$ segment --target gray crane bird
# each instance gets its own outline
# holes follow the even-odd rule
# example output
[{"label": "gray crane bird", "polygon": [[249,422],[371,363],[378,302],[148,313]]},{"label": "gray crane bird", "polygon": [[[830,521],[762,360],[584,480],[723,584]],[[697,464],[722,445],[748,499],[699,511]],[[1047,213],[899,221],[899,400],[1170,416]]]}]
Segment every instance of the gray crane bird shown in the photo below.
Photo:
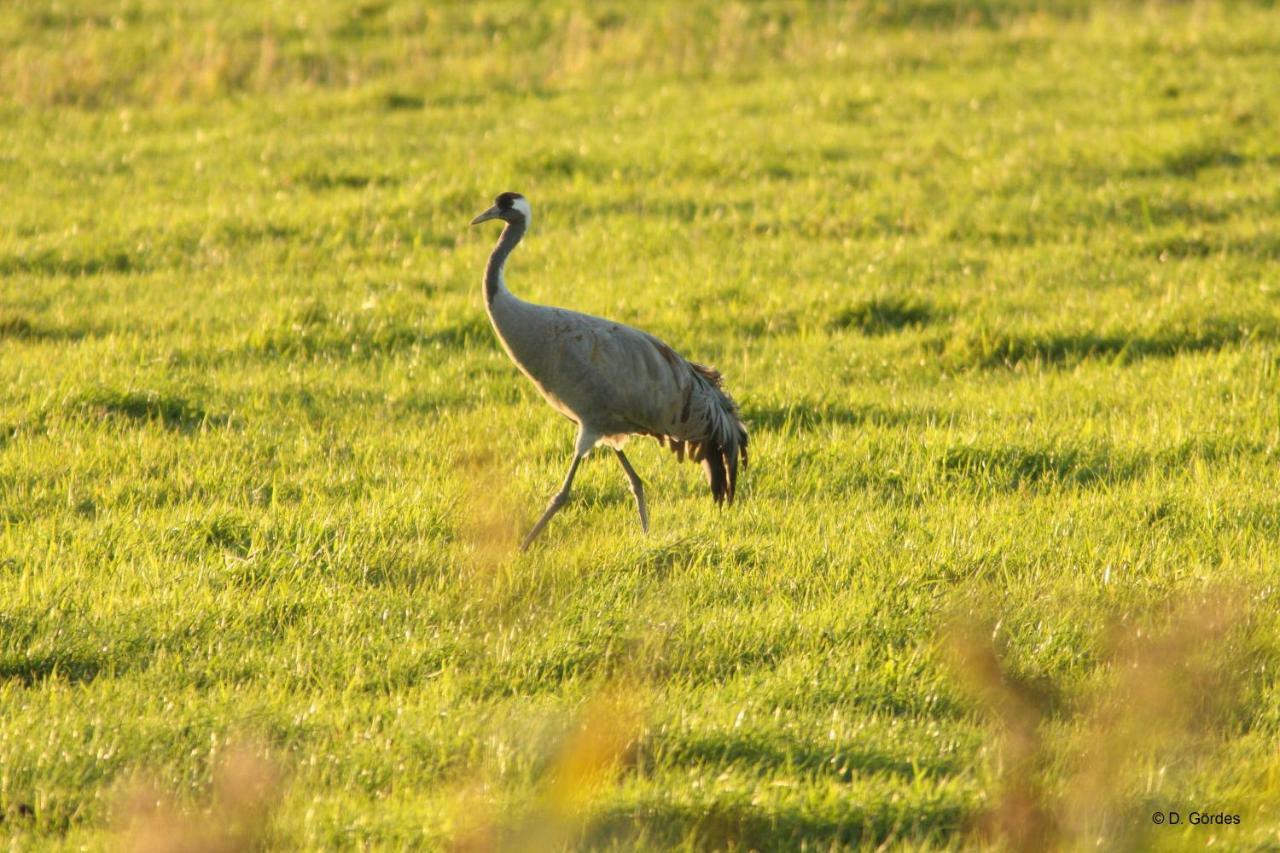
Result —
[{"label": "gray crane bird", "polygon": [[507,354],[553,408],[577,424],[578,431],[571,463],[563,484],[521,544],[525,551],[567,501],[580,461],[599,443],[612,448],[631,485],[643,532],[649,528],[643,483],[621,449],[631,435],[648,435],[671,448],[682,462],[687,454],[703,466],[715,503],[734,502],[739,460],[746,469],[748,436],[736,403],[723,388],[721,375],[715,369],[688,361],[656,337],[620,323],[564,309],[533,304],[516,297],[505,287],[504,263],[532,223],[530,203],[519,193],[505,192],[497,196],[493,205],[472,220],[471,225],[497,219],[506,223],[488,261],[483,280],[487,314]]}]

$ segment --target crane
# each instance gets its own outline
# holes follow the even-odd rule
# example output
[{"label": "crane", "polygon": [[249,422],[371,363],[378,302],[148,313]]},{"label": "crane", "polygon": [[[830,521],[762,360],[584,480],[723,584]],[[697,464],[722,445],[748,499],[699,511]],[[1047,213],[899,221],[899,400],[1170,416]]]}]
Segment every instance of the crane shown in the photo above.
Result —
[{"label": "crane", "polygon": [[721,374],[713,368],[687,361],[657,337],[626,325],[590,315],[524,301],[507,290],[504,277],[505,262],[533,221],[529,200],[517,192],[500,193],[493,205],[472,220],[471,226],[496,219],[506,223],[484,269],[484,294],[486,309],[497,336],[511,360],[531,380],[548,404],[578,426],[571,463],[562,485],[520,546],[525,551],[567,501],[580,461],[599,443],[611,447],[629,481],[644,533],[649,529],[643,483],[622,450],[630,435],[648,435],[669,447],[682,462],[686,455],[703,466],[715,503],[734,502],[739,458],[746,469],[748,434],[735,402],[724,389]]}]

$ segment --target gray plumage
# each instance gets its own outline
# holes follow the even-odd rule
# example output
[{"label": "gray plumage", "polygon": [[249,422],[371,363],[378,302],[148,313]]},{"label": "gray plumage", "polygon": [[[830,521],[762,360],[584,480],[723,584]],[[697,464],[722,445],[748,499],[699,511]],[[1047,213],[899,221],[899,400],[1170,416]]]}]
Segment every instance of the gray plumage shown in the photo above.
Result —
[{"label": "gray plumage", "polygon": [[507,223],[490,257],[484,278],[487,313],[506,352],[552,407],[579,425],[571,466],[562,487],[523,542],[522,549],[529,546],[553,515],[567,502],[579,461],[599,443],[613,448],[635,495],[642,528],[647,531],[648,521],[643,485],[621,449],[630,435],[649,435],[670,447],[679,457],[701,462],[716,503],[734,501],[739,461],[746,467],[748,435],[736,404],[723,388],[718,371],[686,360],[656,337],[626,325],[569,310],[538,305],[519,299],[506,288],[503,273],[506,259],[524,235],[533,216],[528,202],[518,193],[502,193],[493,206],[472,220],[473,225],[495,218]]}]

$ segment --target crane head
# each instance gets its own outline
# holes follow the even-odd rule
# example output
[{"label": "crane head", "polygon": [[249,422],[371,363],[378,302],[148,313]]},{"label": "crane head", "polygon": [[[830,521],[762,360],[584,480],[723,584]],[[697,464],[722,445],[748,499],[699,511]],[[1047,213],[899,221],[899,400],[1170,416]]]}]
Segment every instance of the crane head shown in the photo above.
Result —
[{"label": "crane head", "polygon": [[522,194],[514,192],[504,192],[496,197],[493,205],[470,221],[472,226],[493,219],[500,219],[508,223],[522,221],[526,226],[530,224],[532,219],[531,206]]}]

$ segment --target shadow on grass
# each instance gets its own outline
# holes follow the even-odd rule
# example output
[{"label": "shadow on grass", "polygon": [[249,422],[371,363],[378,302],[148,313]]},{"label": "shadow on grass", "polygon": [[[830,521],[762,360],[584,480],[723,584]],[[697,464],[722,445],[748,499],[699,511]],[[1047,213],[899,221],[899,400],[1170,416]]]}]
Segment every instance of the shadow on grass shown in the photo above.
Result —
[{"label": "shadow on grass", "polygon": [[945,480],[967,482],[1009,491],[1051,484],[1079,487],[1116,483],[1132,480],[1148,469],[1150,461],[1140,454],[1122,454],[1105,447],[1087,448],[1028,448],[1013,446],[1002,446],[993,448],[955,447],[946,450],[937,462],[938,469]]},{"label": "shadow on grass", "polygon": [[818,812],[793,808],[772,811],[747,804],[654,802],[610,810],[596,817],[587,828],[583,844],[588,850],[632,843],[676,849],[736,849],[773,850],[826,849],[841,846],[875,846],[906,835],[920,841],[931,839],[941,844],[961,829],[969,813],[961,803],[937,803],[908,817],[890,805],[863,806],[852,802]]},{"label": "shadow on grass", "polygon": [[1212,352],[1254,341],[1280,341],[1280,324],[1270,318],[1208,316],[1184,322],[1173,322],[1147,330],[1100,332],[1088,330],[1065,332],[1019,332],[981,328],[963,331],[951,337],[933,340],[925,346],[941,357],[942,364],[953,369],[977,369],[1012,368],[1025,365],[1069,366],[1096,359],[1122,364],[1150,358],[1164,358],[1193,353]]},{"label": "shadow on grass", "polygon": [[198,247],[202,239],[209,239],[217,245],[229,247],[242,247],[271,242],[285,243],[301,239],[301,230],[294,226],[275,223],[244,221],[228,221],[220,223],[209,231],[207,235],[201,234],[192,239],[194,246]]},{"label": "shadow on grass", "polygon": [[862,405],[850,405],[819,401],[800,401],[794,403],[744,407],[743,418],[749,428],[762,431],[794,432],[810,430],[824,426],[879,426],[930,425],[946,422],[953,416],[930,409],[891,409],[870,404]]},{"label": "shadow on grass", "polygon": [[486,317],[480,315],[434,329],[425,329],[410,319],[329,312],[314,306],[301,312],[291,321],[257,332],[250,336],[246,349],[252,355],[286,358],[370,359],[418,349],[431,348],[458,350],[477,348],[493,348],[497,345]]},{"label": "shadow on grass", "polygon": [[1145,248],[1160,260],[1180,260],[1204,258],[1212,256],[1237,257],[1261,260],[1280,260],[1280,236],[1267,233],[1258,233],[1247,237],[1225,238],[1210,234],[1178,235],[1154,239],[1147,242]]},{"label": "shadow on grass", "polygon": [[1007,491],[1055,486],[1074,488],[1089,488],[1124,483],[1154,472],[1182,470],[1195,462],[1218,463],[1238,455],[1254,455],[1267,452],[1265,445],[1202,439],[1192,439],[1154,452],[1118,449],[1107,445],[1022,447],[1014,445],[991,447],[959,446],[946,449],[934,463],[943,480],[950,484],[968,484],[979,488]]},{"label": "shadow on grass", "polygon": [[520,162],[520,173],[535,176],[561,178],[569,178],[580,176],[595,180],[607,179],[612,171],[612,167],[607,163],[581,154],[575,151],[566,149],[555,151],[546,151],[524,156]]},{"label": "shadow on grass", "polygon": [[19,314],[0,314],[0,342],[7,340],[15,340],[29,342],[62,342],[79,341],[92,334],[86,329],[44,325]]},{"label": "shadow on grass", "polygon": [[914,299],[898,297],[882,297],[869,299],[847,307],[836,314],[827,324],[830,331],[855,330],[867,335],[880,335],[924,325],[932,321],[936,313],[934,308],[926,302]]},{"label": "shadow on grass", "polygon": [[1191,143],[1169,152],[1163,156],[1158,168],[1144,171],[1146,175],[1167,175],[1184,178],[1194,178],[1200,171],[1214,167],[1237,168],[1246,163],[1246,158],[1225,141],[1210,139]]},{"label": "shadow on grass", "polygon": [[[683,536],[675,540],[646,547],[644,552],[635,565],[638,573],[663,581],[674,571],[688,571],[700,564],[713,564],[733,566],[746,566],[759,559],[758,555],[747,545],[728,546],[721,543],[694,536]],[[700,480],[696,487],[700,495],[705,486]],[[629,502],[634,501],[628,490],[624,497]]]},{"label": "shadow on grass", "polygon": [[198,534],[208,546],[235,554],[236,556],[243,557],[249,553],[252,545],[253,533],[249,523],[243,518],[229,514],[223,513],[215,515],[198,525]]},{"label": "shadow on grass", "polygon": [[100,250],[79,253],[62,251],[46,250],[29,253],[11,253],[0,256],[0,276],[31,275],[42,277],[94,275],[112,273],[118,274],[143,271],[147,268],[139,256],[123,250],[104,247]]},{"label": "shadow on grass", "polygon": [[386,186],[398,184],[400,179],[390,175],[351,171],[336,171],[313,168],[300,171],[290,179],[289,183],[297,183],[315,192],[349,189],[363,189],[370,186]]},{"label": "shadow on grass", "polygon": [[951,759],[914,759],[895,756],[878,750],[841,747],[822,749],[811,743],[789,738],[781,739],[775,734],[752,737],[739,734],[713,733],[683,739],[675,738],[649,746],[645,751],[653,754],[650,764],[654,766],[719,766],[737,764],[759,771],[783,771],[811,776],[824,776],[848,782],[860,775],[877,775],[890,774],[905,778],[913,778],[923,773],[934,775],[953,773],[959,769],[959,761]]},{"label": "shadow on grass", "polygon": [[404,111],[415,111],[423,109],[426,104],[425,98],[420,95],[398,91],[389,91],[381,98],[381,105],[384,110],[389,112]]},{"label": "shadow on grass", "polygon": [[1106,222],[1135,229],[1176,226],[1186,226],[1192,224],[1216,224],[1224,222],[1231,218],[1233,210],[1240,207],[1239,202],[1231,205],[1221,201],[1207,202],[1201,199],[1152,197],[1142,194],[1128,197],[1116,203],[1101,215]]},{"label": "shadow on grass", "polygon": [[158,423],[167,429],[182,432],[193,432],[208,427],[221,427],[229,425],[231,421],[228,415],[211,413],[186,398],[154,391],[124,391],[107,388],[95,388],[72,398],[68,403],[74,411],[96,416],[101,419],[118,418],[135,424]]},{"label": "shadow on grass", "polygon": [[106,666],[106,661],[100,655],[89,655],[73,652],[26,655],[6,655],[0,658],[0,683],[15,679],[27,687],[54,677],[73,683],[85,683],[93,680]]},{"label": "shadow on grass", "polygon": [[630,215],[640,218],[689,223],[708,218],[720,217],[729,218],[739,217],[748,218],[756,208],[755,202],[702,201],[690,199],[672,200],[651,199],[642,197],[585,205],[574,211],[576,222],[603,216]]}]

